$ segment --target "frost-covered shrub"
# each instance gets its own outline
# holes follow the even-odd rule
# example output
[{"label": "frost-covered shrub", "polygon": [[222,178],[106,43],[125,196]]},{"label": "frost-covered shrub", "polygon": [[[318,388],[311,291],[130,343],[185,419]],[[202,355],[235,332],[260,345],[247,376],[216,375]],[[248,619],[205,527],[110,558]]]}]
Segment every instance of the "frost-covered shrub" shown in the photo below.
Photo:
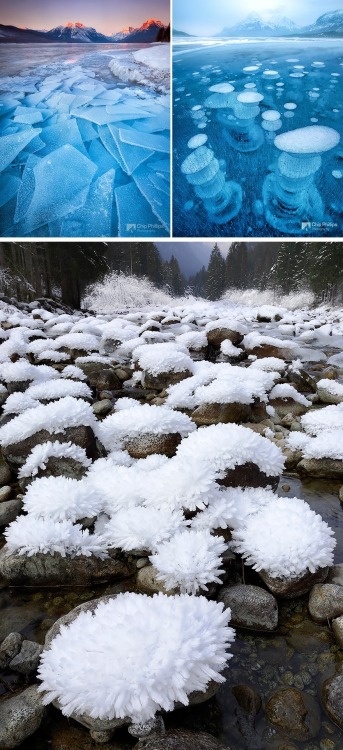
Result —
[{"label": "frost-covered shrub", "polygon": [[28,409],[14,418],[7,424],[0,428],[0,445],[7,446],[19,442],[29,437],[42,430],[46,430],[51,434],[55,434],[63,432],[69,427],[87,426],[94,427],[95,423],[95,418],[91,406],[83,400],[68,396],[57,401],[54,401],[46,405],[40,405],[34,408]]},{"label": "frost-covered shrub", "polygon": [[171,297],[166,293],[158,289],[145,277],[128,276],[122,273],[112,272],[101,281],[94,284],[87,288],[82,303],[85,308],[95,310],[99,313],[113,313],[113,311],[128,308],[135,308],[155,304],[167,304],[171,302]]},{"label": "frost-covered shrub", "polygon": [[131,593],[124,593],[107,602],[100,602],[94,613],[82,611],[69,626],[62,626],[59,633],[53,640],[49,649],[43,652],[38,674],[43,683],[38,690],[44,693],[43,702],[47,704],[57,699],[64,715],[85,714],[98,719],[130,718],[134,722],[143,722],[152,718],[158,710],[172,711],[178,701],[187,706],[189,694],[194,691],[205,691],[210,681],[224,682],[222,672],[231,656],[227,651],[235,636],[234,630],[227,626],[231,615],[229,608],[223,612],[223,605],[200,597],[156,595],[152,597]]},{"label": "frost-covered shrub", "polygon": [[313,574],[317,569],[333,564],[333,551],[337,542],[333,538],[333,532],[326,522],[317,514],[303,500],[296,498],[274,498],[274,500],[256,513],[247,517],[244,524],[232,533],[234,550],[242,554],[248,564],[258,571],[263,569],[272,577],[280,577],[293,578],[305,573],[307,569]]},{"label": "frost-covered shrub", "polygon": [[279,399],[291,399],[296,402],[304,406],[311,406],[311,402],[307,399],[301,394],[291,385],[287,383],[282,383],[274,386],[270,394],[270,400]]},{"label": "frost-covered shrub", "polygon": [[79,524],[73,525],[71,521],[55,521],[50,518],[37,518],[31,514],[24,516],[20,516],[8,526],[4,534],[7,543],[6,548],[6,554],[12,554],[25,555],[29,557],[35,554],[52,554],[57,553],[64,557],[68,556],[73,557],[81,555],[89,556],[94,555],[101,558],[107,555],[103,544],[96,535],[90,535],[88,530],[83,530]]},{"label": "frost-covered shrub", "polygon": [[315,436],[318,435],[323,431],[328,431],[340,429],[343,429],[343,403],[336,405],[332,405],[319,409],[311,410],[301,418],[301,424],[307,434]]},{"label": "frost-covered shrub", "polygon": [[188,353],[188,349],[181,344],[165,342],[155,344],[138,346],[133,353],[133,361],[138,364],[140,368],[154,375],[158,375],[162,373],[173,372],[177,373],[187,371],[193,372],[193,362]]},{"label": "frost-covered shrub", "polygon": [[130,406],[129,408],[121,409],[115,413],[110,415],[97,425],[97,435],[104,446],[108,450],[115,450],[119,449],[125,441],[133,437],[138,437],[146,434],[163,435],[179,433],[181,436],[185,436],[196,429],[195,425],[187,415],[176,412],[166,407],[146,404],[141,405],[136,402],[136,406]]},{"label": "frost-covered shrub", "polygon": [[49,518],[55,521],[69,520],[73,522],[81,518],[96,516],[102,509],[102,500],[101,495],[94,492],[90,493],[86,483],[80,480],[62,476],[51,476],[37,479],[31,483],[26,491],[23,502],[23,509],[34,518]]},{"label": "frost-covered shrub", "polygon": [[233,469],[238,465],[243,465],[251,462],[257,465],[260,470],[268,476],[277,476],[282,473],[284,465],[284,458],[280,449],[268,439],[245,427],[233,424],[217,424],[196,431],[183,440],[178,447],[176,457],[190,461],[195,455],[204,467],[210,467],[223,477],[227,469]]},{"label": "frost-covered shrub", "polygon": [[224,572],[221,567],[223,552],[227,549],[227,545],[222,537],[214,536],[207,530],[193,529],[179,532],[169,541],[159,544],[154,555],[150,555],[150,560],[157,571],[157,579],[163,582],[167,590],[178,588],[184,593],[195,594],[199,589],[208,590],[207,584],[214,582],[221,583],[220,574]]},{"label": "frost-covered shrub", "polygon": [[161,542],[168,540],[188,524],[181,511],[172,511],[168,509],[157,509],[141,507],[135,507],[121,510],[113,516],[105,526],[102,536],[108,548],[118,548],[126,551],[137,550],[145,550],[154,551]]},{"label": "frost-covered shrub", "polygon": [[39,470],[45,470],[48,462],[50,458],[61,458],[72,459],[87,468],[91,465],[92,461],[87,457],[85,449],[70,442],[61,443],[57,441],[54,442],[48,441],[34,447],[28,456],[25,463],[19,470],[18,475],[20,479],[36,475]]}]

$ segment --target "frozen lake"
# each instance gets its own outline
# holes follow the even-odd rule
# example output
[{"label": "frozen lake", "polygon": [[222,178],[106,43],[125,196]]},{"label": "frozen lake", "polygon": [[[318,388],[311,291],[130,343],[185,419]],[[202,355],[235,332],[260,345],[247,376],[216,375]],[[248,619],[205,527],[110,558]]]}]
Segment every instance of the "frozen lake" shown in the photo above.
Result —
[{"label": "frozen lake", "polygon": [[169,184],[170,180],[169,139],[170,102],[166,84],[167,72],[160,86],[154,70],[133,57],[135,52],[150,47],[149,54],[153,53],[153,45],[117,44],[0,44],[0,133],[3,137],[0,148],[0,235],[5,236],[83,237],[136,236],[161,236],[169,234]]},{"label": "frozen lake", "polygon": [[[174,132],[174,236],[299,236],[336,237],[342,235],[342,148],[339,138],[342,134],[342,88],[343,60],[341,40],[299,39],[195,39],[185,41],[177,37],[173,58]],[[305,128],[309,130],[294,133],[285,140],[281,135]]]}]

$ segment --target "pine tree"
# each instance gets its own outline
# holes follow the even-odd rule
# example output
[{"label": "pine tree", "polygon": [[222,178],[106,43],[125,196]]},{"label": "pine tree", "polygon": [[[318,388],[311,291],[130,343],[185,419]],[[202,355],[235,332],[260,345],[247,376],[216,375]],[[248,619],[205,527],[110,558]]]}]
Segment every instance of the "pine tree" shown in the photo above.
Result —
[{"label": "pine tree", "polygon": [[213,247],[207,271],[207,276],[205,288],[205,295],[207,299],[216,300],[220,298],[225,289],[225,261],[220,251],[217,242]]}]

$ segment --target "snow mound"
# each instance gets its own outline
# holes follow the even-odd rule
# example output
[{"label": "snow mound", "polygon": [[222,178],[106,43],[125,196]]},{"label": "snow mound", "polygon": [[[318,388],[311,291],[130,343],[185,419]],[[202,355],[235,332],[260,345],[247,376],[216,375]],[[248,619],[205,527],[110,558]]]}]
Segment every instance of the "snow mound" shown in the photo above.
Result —
[{"label": "snow mound", "polygon": [[301,418],[301,424],[307,434],[315,436],[320,434],[323,431],[328,431],[340,429],[343,429],[343,403],[336,405],[330,405],[323,408],[312,410],[303,416]]},{"label": "snow mound", "polygon": [[90,494],[86,483],[75,479],[63,476],[38,478],[30,484],[24,496],[23,508],[31,517],[51,519],[53,521],[62,521],[66,520],[74,522],[85,517],[92,517],[98,515],[102,508],[102,500],[101,495],[94,492]]},{"label": "snow mound", "polygon": [[301,450],[304,459],[324,459],[343,460],[343,428],[332,430],[323,430],[316,437],[312,437],[300,432],[290,433],[286,442],[288,447],[292,450]]},{"label": "snow mound", "polygon": [[227,626],[231,613],[228,609],[223,612],[223,606],[204,597],[174,596],[157,595],[150,597],[133,593],[124,593],[109,601],[100,603],[94,613],[83,612],[68,626],[63,626],[48,650],[43,651],[38,674],[42,682],[39,690],[44,693],[43,702],[47,704],[58,699],[63,713],[68,716],[73,713],[90,715],[94,718],[108,719],[129,717],[133,722],[143,722],[153,717],[158,710],[172,711],[178,701],[187,706],[189,694],[194,690],[205,691],[210,681],[224,682],[222,672],[231,656],[227,651],[234,638],[234,631]]},{"label": "snow mound", "polygon": [[[167,405],[173,408],[182,408],[193,409],[201,404],[212,403],[236,403],[251,404],[257,398],[264,402],[268,400],[268,393],[274,385],[275,374],[262,371],[246,369],[242,378],[242,368],[225,363],[213,364],[207,362],[194,363],[194,375],[174,385],[168,387]],[[239,351],[234,347],[236,352]]]},{"label": "snow mound", "polygon": [[39,553],[52,555],[57,553],[64,557],[69,556],[73,557],[81,555],[89,556],[94,555],[101,558],[105,556],[102,544],[95,535],[90,535],[88,530],[82,530],[81,526],[66,520],[57,522],[50,518],[37,518],[30,514],[26,516],[20,516],[8,526],[4,534],[7,544],[5,553],[31,556]]},{"label": "snow mound", "polygon": [[270,394],[270,400],[279,399],[290,399],[302,405],[307,406],[311,406],[311,402],[304,396],[297,391],[292,385],[286,383],[282,383],[274,386]]},{"label": "snow mound", "polygon": [[223,552],[227,549],[227,545],[222,537],[213,536],[208,530],[191,529],[176,533],[171,540],[158,545],[156,553],[149,558],[157,572],[156,578],[163,582],[167,591],[178,587],[182,593],[196,594],[199,589],[208,590],[207,584],[214,582],[221,584],[222,580],[219,576],[224,572],[221,566]]},{"label": "snow mound", "polygon": [[51,434],[56,434],[64,431],[70,427],[87,426],[94,427],[96,421],[91,406],[83,400],[69,396],[52,402],[46,405],[40,405],[34,408],[28,409],[14,418],[7,424],[0,428],[0,445],[7,446],[21,441],[29,437],[42,430],[46,430]]},{"label": "snow mound", "polygon": [[187,348],[181,344],[165,342],[155,344],[138,346],[133,353],[133,359],[134,363],[138,364],[140,368],[154,375],[158,375],[162,373],[174,372],[178,373],[186,371],[193,372],[193,360],[189,357]]},{"label": "snow mound", "polygon": [[121,407],[119,411],[109,416],[97,425],[96,433],[101,442],[107,450],[116,450],[120,449],[127,439],[146,434],[163,435],[179,433],[182,436],[186,436],[197,428],[190,418],[186,415],[178,413],[166,407],[146,404],[141,405],[137,405],[126,408]]},{"label": "snow mound", "polygon": [[234,550],[242,555],[248,564],[258,571],[263,569],[272,577],[294,578],[305,573],[308,568],[312,574],[319,568],[325,567],[333,564],[333,551],[336,544],[331,527],[302,500],[297,498],[276,498],[257,513],[248,516],[243,526],[232,532]]},{"label": "snow mound", "polygon": [[108,548],[118,548],[126,551],[139,550],[154,551],[162,541],[168,540],[188,524],[181,511],[172,511],[168,509],[157,509],[141,507],[136,507],[123,510],[115,514],[105,527],[102,536]]},{"label": "snow mound", "polygon": [[28,457],[25,463],[20,469],[18,473],[19,479],[34,476],[41,470],[45,470],[48,462],[50,458],[64,458],[71,459],[78,462],[87,468],[91,465],[92,461],[88,458],[84,449],[70,442],[61,443],[57,441],[54,442],[48,441],[34,447]]}]

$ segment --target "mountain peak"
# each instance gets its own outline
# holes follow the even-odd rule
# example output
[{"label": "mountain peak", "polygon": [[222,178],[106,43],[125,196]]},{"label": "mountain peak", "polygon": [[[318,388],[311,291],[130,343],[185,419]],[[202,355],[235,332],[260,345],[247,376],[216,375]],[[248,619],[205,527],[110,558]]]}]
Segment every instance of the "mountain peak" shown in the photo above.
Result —
[{"label": "mountain peak", "polygon": [[70,21],[69,21],[65,24],[65,28],[86,28],[84,24],[80,22],[77,21],[74,23]]},{"label": "mountain peak", "polygon": [[161,21],[156,19],[151,18],[149,19],[143,23],[141,27],[142,29],[146,29],[153,25],[163,27],[164,25]]}]

